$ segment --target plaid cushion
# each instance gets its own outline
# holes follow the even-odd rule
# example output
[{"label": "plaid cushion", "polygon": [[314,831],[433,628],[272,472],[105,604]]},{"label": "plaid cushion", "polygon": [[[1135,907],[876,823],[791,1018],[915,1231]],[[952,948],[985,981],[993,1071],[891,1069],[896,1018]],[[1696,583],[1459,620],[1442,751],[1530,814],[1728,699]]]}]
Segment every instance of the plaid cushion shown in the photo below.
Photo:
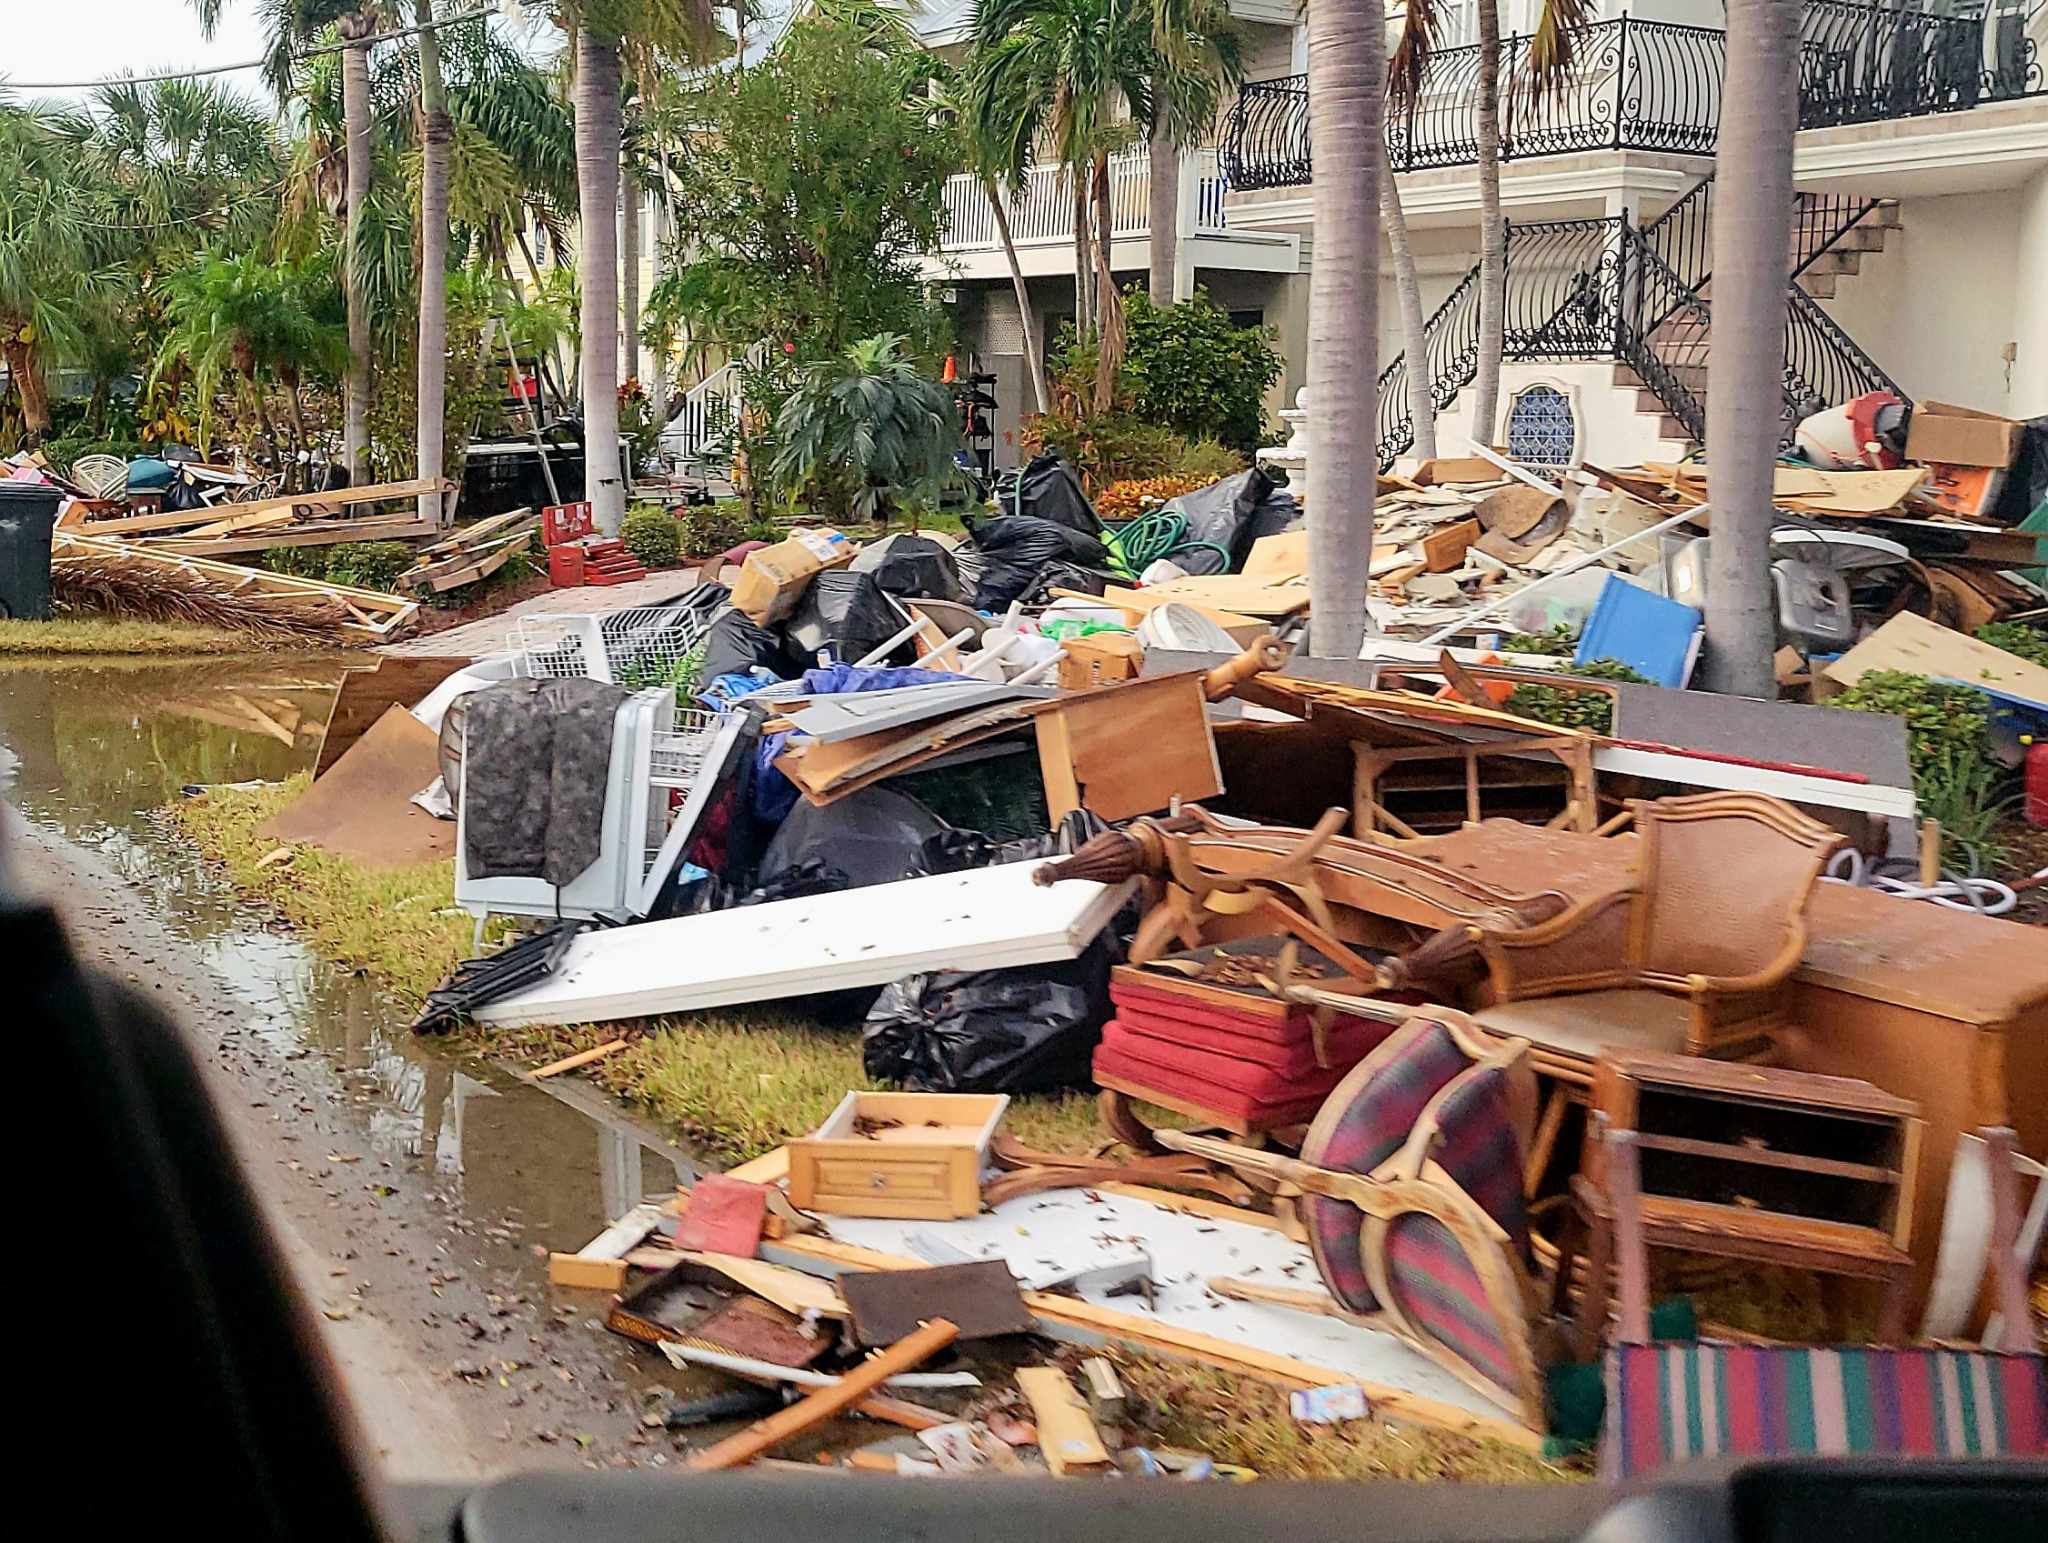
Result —
[{"label": "plaid cushion", "polygon": [[1528,1232],[1523,1190],[1522,1155],[1509,1115],[1507,1074],[1499,1067],[1473,1067],[1448,1084],[1434,1107],[1439,1132],[1429,1154],[1474,1201],[1507,1233],[1514,1249],[1527,1258]]},{"label": "plaid cushion", "polygon": [[1617,1479],[1644,1473],[1668,1463],[1712,1455],[1894,1455],[1957,1458],[1996,1455],[2048,1455],[2048,1379],[2040,1356],[1958,1351],[1676,1344],[1619,1346],[1606,1357],[1606,1425],[1602,1448],[1603,1473]]},{"label": "plaid cushion", "polygon": [[[1367,1174],[1399,1149],[1430,1100],[1469,1064],[1443,1024],[1422,1018],[1400,1028],[1359,1067],[1365,1079],[1327,1129],[1320,1117],[1301,1151],[1304,1161],[1340,1171]],[[1346,1307],[1361,1313],[1378,1309],[1361,1260],[1359,1235],[1365,1216],[1356,1206],[1329,1197],[1306,1195],[1299,1204],[1313,1254],[1325,1283]],[[1352,1091],[1349,1082],[1332,1094],[1334,1100]]]},{"label": "plaid cushion", "polygon": [[1508,1390],[1517,1388],[1521,1379],[1480,1277],[1450,1229],[1431,1215],[1409,1212],[1389,1224],[1386,1248],[1388,1282],[1394,1305],[1414,1328],[1447,1348],[1486,1378]]}]

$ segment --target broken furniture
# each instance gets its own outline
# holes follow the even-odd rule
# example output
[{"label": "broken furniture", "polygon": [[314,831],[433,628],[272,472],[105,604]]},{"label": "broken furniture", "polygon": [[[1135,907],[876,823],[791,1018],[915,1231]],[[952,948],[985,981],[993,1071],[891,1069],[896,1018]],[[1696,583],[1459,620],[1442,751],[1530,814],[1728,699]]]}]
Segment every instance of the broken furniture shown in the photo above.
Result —
[{"label": "broken furniture", "polygon": [[[1116,1014],[1105,1027],[1092,1064],[1106,1125],[1137,1152],[1153,1149],[1151,1133],[1131,1108],[1134,1099],[1158,1105],[1246,1138],[1304,1125],[1340,1080],[1406,1017],[1406,1010],[1388,1006],[1375,1018],[1311,1007],[1278,998],[1269,987],[1281,941],[1272,937],[1244,939],[1164,957],[1145,967],[1120,965],[1111,972],[1110,995]],[[1372,989],[1317,953],[1305,965],[1321,985],[1355,994]]]},{"label": "broken furniture", "polygon": [[[1958,1140],[1927,1311],[1919,1332],[1923,1338],[1955,1338],[1965,1333],[1988,1277],[1995,1309],[1986,1320],[1983,1339],[1991,1348],[2032,1349],[2039,1348],[2028,1300],[2028,1282],[2048,1232],[2048,1166],[2018,1151],[2012,1129],[1990,1128]],[[2021,1206],[2021,1176],[2034,1180],[2031,1200]]]},{"label": "broken furniture", "polygon": [[849,1092],[816,1133],[788,1143],[790,1200],[797,1208],[833,1215],[946,1219],[974,1215],[981,1209],[981,1177],[996,1130],[1009,1103],[1008,1095],[871,1092]]},{"label": "broken furniture", "polygon": [[1601,1453],[1602,1476],[1610,1481],[1637,1476],[1662,1465],[1707,1456],[1873,1455],[1960,1458],[2048,1455],[2048,1372],[2039,1353],[1855,1346],[1821,1347],[1708,1343],[1650,1343],[1647,1249],[1659,1236],[1649,1196],[1641,1199],[1642,1137],[1617,1129],[1602,1143],[1612,1202],[1623,1299],[1618,1341],[1606,1359],[1606,1411]]},{"label": "broken furniture", "polygon": [[1513,931],[1466,923],[1463,933],[1482,958],[1493,1002],[1474,1018],[1487,1033],[1530,1040],[1536,1068],[1567,1085],[1588,1085],[1595,1057],[1606,1047],[1730,1057],[1753,1056],[1767,1049],[1786,1016],[1784,984],[1804,952],[1806,902],[1824,863],[1844,843],[1840,834],[1777,801],[1748,794],[1710,793],[1633,805],[1637,834],[1636,869],[1629,884],[1592,897],[1548,921]]},{"label": "broken furniture", "polygon": [[1201,1154],[1240,1172],[1299,1187],[1316,1267],[1341,1317],[1392,1330],[1539,1432],[1546,1427],[1543,1361],[1536,1340],[1536,1299],[1528,1272],[1529,1232],[1522,1200],[1522,1152],[1532,1097],[1523,1044],[1492,1045],[1455,1013],[1425,1010],[1371,1053],[1332,1093],[1312,1125],[1299,1160],[1180,1132],[1160,1131],[1157,1140],[1173,1150]]},{"label": "broken furniture", "polygon": [[[2048,956],[2037,928],[1826,881],[1816,884],[1807,905],[1805,950],[1787,985],[1786,1019],[1776,1033],[1776,1062],[1793,1069],[1865,1078],[1893,1095],[1913,1100],[1927,1124],[1911,1232],[1916,1262],[1910,1304],[1916,1314],[1926,1299],[1949,1190],[1952,1157],[1960,1137],[1986,1126],[2011,1126],[2024,1152],[2048,1155]],[[1496,820],[1400,849],[1469,880],[1502,886],[1553,885],[1585,900],[1631,883],[1640,837],[1595,838]]]},{"label": "broken furniture", "polygon": [[[1880,1337],[1896,1343],[1904,1334],[1913,1261],[1909,1248],[1923,1128],[1915,1106],[1860,1080],[1710,1061],[1698,1057],[1616,1052],[1599,1059],[1592,1096],[1594,1119],[1572,1189],[1576,1213],[1561,1243],[1552,1304],[1561,1311],[1578,1235],[1591,1235],[1578,1324],[1582,1349],[1598,1344],[1607,1317],[1609,1271],[1618,1248],[1616,1219],[1626,1182],[1642,1238],[1650,1247],[1779,1265],[1875,1283],[1881,1294]],[[1600,1130],[1629,1132],[1630,1168],[1617,1178],[1611,1142],[1599,1139]],[[1624,1292],[1640,1287],[1624,1272]]]}]

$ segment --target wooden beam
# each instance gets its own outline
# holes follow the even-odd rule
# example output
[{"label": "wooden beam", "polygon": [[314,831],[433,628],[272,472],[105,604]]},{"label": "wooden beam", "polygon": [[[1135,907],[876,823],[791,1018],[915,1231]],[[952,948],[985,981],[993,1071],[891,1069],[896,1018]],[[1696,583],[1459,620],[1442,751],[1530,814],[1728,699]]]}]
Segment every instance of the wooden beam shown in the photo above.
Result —
[{"label": "wooden beam", "polygon": [[863,1400],[891,1376],[917,1366],[952,1342],[957,1332],[954,1325],[942,1319],[929,1322],[912,1335],[860,1365],[831,1387],[819,1389],[795,1404],[692,1457],[686,1466],[690,1471],[719,1471],[741,1466],[767,1453],[791,1438]]},{"label": "wooden beam", "polygon": [[137,543],[149,550],[186,555],[221,556],[239,555],[279,547],[315,546],[341,543],[412,539],[433,533],[439,528],[414,516],[395,516],[346,520],[335,520],[303,525],[289,524],[267,529],[246,527],[214,537],[185,532],[171,537],[148,538]]}]

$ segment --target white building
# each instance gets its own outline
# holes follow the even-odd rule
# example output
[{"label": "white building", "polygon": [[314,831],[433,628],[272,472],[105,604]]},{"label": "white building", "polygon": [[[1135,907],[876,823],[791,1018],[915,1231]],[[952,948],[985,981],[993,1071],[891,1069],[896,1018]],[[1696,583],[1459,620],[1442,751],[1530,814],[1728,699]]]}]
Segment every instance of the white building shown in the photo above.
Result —
[{"label": "white building", "polygon": [[[1894,7],[1810,0],[1803,7],[1796,211],[1788,211],[1787,411],[1879,387],[2022,417],[2048,413],[2048,11],[2044,0],[1906,0]],[[1553,460],[1559,447],[1612,463],[1679,454],[1700,435],[1711,302],[1712,159],[1720,123],[1725,23],[1719,0],[1604,0],[1601,19],[1581,31],[1572,79],[1541,104],[1519,89],[1504,109],[1503,199],[1510,228],[1506,437]],[[1272,405],[1290,401],[1304,374],[1308,271],[1315,251],[1304,39],[1293,0],[1230,0],[1246,34],[1249,81],[1220,122],[1215,145],[1185,157],[1180,199],[1181,290],[1198,285],[1228,311],[1275,329],[1288,367]],[[1439,53],[1414,112],[1397,121],[1390,141],[1431,319],[1440,422],[1458,432],[1476,331],[1477,188],[1472,105],[1477,50],[1453,45]],[[1008,272],[979,182],[961,176],[947,188],[953,226],[925,276],[955,307],[961,335],[984,365],[1021,380],[1021,331]],[[1035,305],[1048,332],[1073,313],[1070,198],[1053,167],[1037,169],[1009,217]],[[1148,168],[1142,148],[1115,163],[1113,266],[1121,282],[1142,282],[1148,269]],[[1409,441],[1391,260],[1383,252],[1381,453],[1389,462]],[[1536,0],[1501,0],[1505,84],[1520,82]],[[967,0],[937,0],[920,18],[927,43],[947,50],[964,42],[972,10]],[[1469,0],[1451,43],[1473,34]]]}]

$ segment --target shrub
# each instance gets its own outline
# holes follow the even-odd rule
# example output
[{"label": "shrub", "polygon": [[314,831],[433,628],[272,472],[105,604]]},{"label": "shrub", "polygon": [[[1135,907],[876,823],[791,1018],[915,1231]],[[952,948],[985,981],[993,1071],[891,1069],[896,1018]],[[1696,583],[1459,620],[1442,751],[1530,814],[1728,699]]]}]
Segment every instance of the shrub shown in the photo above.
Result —
[{"label": "shrub", "polygon": [[1182,475],[1169,475],[1157,477],[1124,480],[1108,484],[1094,499],[1097,515],[1106,522],[1128,521],[1173,497],[1207,486],[1209,480]]},{"label": "shrub", "polygon": [[1172,430],[1144,422],[1128,412],[1118,411],[1098,415],[1082,412],[1077,405],[1064,401],[1051,412],[1027,418],[1020,433],[1021,443],[1031,452],[1058,450],[1076,469],[1091,494],[1116,482],[1161,477],[1170,474],[1187,448],[1184,439]]},{"label": "shrub", "polygon": [[1517,633],[1508,635],[1501,645],[1504,652],[1571,658],[1576,651],[1577,635],[1568,625],[1559,624],[1540,634]]},{"label": "shrub", "polygon": [[[700,557],[715,556],[749,539],[745,507],[739,500],[725,500],[713,504],[692,506],[682,516],[683,545],[689,554]],[[767,522],[770,530],[774,529],[772,522]]]},{"label": "shrub", "polygon": [[679,522],[664,509],[652,506],[643,506],[630,512],[622,522],[620,534],[624,544],[638,562],[650,569],[674,566],[681,556],[682,536]]},{"label": "shrub", "polygon": [[[1613,700],[1606,692],[1571,688],[1567,678],[1556,685],[1528,683],[1517,685],[1502,704],[1508,712],[1563,727],[1580,728],[1603,734],[1612,728]],[[1611,658],[1600,658],[1572,668],[1571,677],[1648,684],[1647,678],[1622,662]]]},{"label": "shrub", "polygon": [[1978,640],[2008,652],[2037,665],[2048,667],[2048,628],[2036,623],[2014,622],[1992,622],[1978,628],[1975,634]]},{"label": "shrub", "polygon": [[1936,683],[1921,675],[1897,671],[1868,671],[1854,685],[1831,699],[1829,705],[1845,709],[1899,714],[1906,720],[1909,738],[1909,756],[1917,788],[1939,766],[1956,764],[1959,757],[1990,761],[1989,725],[1983,695],[1965,686]]},{"label": "shrub", "polygon": [[328,556],[325,578],[328,582],[387,592],[391,590],[399,576],[413,566],[416,560],[413,548],[401,542],[384,541],[364,543],[340,543],[326,549]]},{"label": "shrub", "polygon": [[1217,440],[1204,438],[1190,441],[1175,462],[1172,475],[1196,480],[1198,486],[1204,486],[1246,470],[1246,457]]},{"label": "shrub", "polygon": [[1118,394],[1128,394],[1130,407],[1140,418],[1168,427],[1189,438],[1211,438],[1245,452],[1258,447],[1264,425],[1264,395],[1281,376],[1283,363],[1266,329],[1239,327],[1201,291],[1187,301],[1164,307],[1154,306],[1142,290],[1131,290],[1126,298],[1127,350]]},{"label": "shrub", "polygon": [[958,416],[948,391],[922,373],[903,335],[884,333],[853,343],[836,356],[807,368],[777,413],[776,428],[784,443],[773,464],[776,482],[801,489],[812,513],[828,520],[855,517],[885,523],[899,505],[935,505],[956,471],[952,457],[960,442]]}]

